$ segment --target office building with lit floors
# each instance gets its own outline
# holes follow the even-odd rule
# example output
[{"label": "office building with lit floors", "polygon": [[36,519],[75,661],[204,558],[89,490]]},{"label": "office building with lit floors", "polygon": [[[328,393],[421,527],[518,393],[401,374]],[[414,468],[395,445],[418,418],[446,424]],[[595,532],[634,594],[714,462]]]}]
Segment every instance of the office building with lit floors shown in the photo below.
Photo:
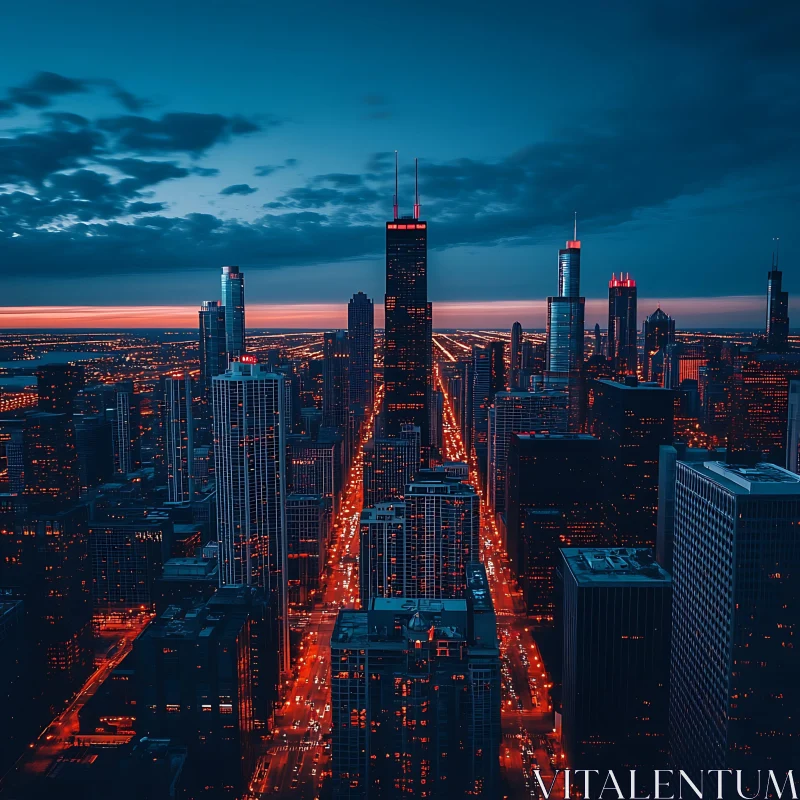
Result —
[{"label": "office building with lit floors", "polygon": [[346,463],[349,464],[350,452],[349,418],[350,408],[350,390],[349,367],[350,351],[347,330],[325,332],[323,342],[323,426],[334,429],[342,435],[345,443]]},{"label": "office building with lit floors", "polygon": [[212,381],[215,471],[217,487],[217,534],[219,545],[220,582],[222,586],[242,584],[259,587],[276,600],[282,622],[281,650],[284,669],[289,667],[288,630],[286,623],[287,594],[286,573],[287,551],[285,509],[286,485],[286,450],[284,416],[284,376],[269,372],[259,364],[234,362],[224,374],[214,377]]},{"label": "office building with lit floors", "polygon": [[594,380],[589,390],[590,432],[601,440],[603,453],[602,486],[606,498],[609,523],[618,546],[656,546],[659,473],[659,452],[661,445],[673,443],[673,392],[653,384],[638,383],[635,376],[628,376],[623,383],[606,380]]},{"label": "office building with lit floors", "polygon": [[167,515],[154,514],[112,522],[90,522],[88,529],[88,540],[91,576],[93,619],[99,626],[123,623],[132,616],[151,612],[155,602],[155,583],[162,573],[164,563],[169,557],[169,545],[173,526]]},{"label": "office building with lit floors", "polygon": [[643,376],[645,381],[652,381],[663,385],[663,371],[664,355],[667,347],[675,341],[675,320],[664,312],[660,306],[643,321],[644,353],[642,367]]},{"label": "office building with lit floors", "polygon": [[405,571],[403,582],[403,597],[439,599],[464,596],[466,585],[466,564],[479,559],[480,498],[473,487],[447,475],[443,469],[419,471],[413,482],[407,486],[405,494],[406,522],[404,551]]},{"label": "office building with lit floors", "polygon": [[406,485],[412,481],[419,467],[419,453],[420,431],[416,426],[404,426],[399,436],[392,438],[379,438],[371,440],[364,446],[363,459],[364,506],[372,506],[386,501],[402,499]]},{"label": "office building with lit floors", "polygon": [[602,547],[610,544],[601,478],[602,464],[602,443],[589,434],[562,434],[558,435],[515,433],[510,436],[507,470],[508,476],[506,514],[507,549],[513,570],[522,585],[529,614],[549,620],[554,615],[555,573],[560,563],[559,547]]},{"label": "office building with lit floors", "polygon": [[340,610],[331,640],[332,774],[333,796],[345,800],[394,800],[406,797],[437,798],[497,797],[499,792],[500,700],[500,663],[496,621],[485,571],[481,563],[467,566],[467,592],[464,598],[439,600],[396,598],[373,598],[363,610]]},{"label": "office building with lit floors", "polygon": [[566,549],[561,550],[563,581],[563,701],[562,740],[569,767],[587,769],[667,768],[669,762],[667,729],[672,582],[670,575],[655,563],[650,549]]},{"label": "office building with lit floors", "polygon": [[484,347],[474,345],[472,349],[471,424],[471,433],[469,439],[476,456],[479,480],[483,486],[487,481],[489,410],[497,393],[503,391],[505,379],[502,342],[492,342]]},{"label": "office building with lit floors", "polygon": [[375,597],[394,597],[403,596],[405,568],[405,504],[401,502],[382,502],[362,510],[360,517],[360,550],[359,569],[360,595],[362,604]]},{"label": "office building with lit floors", "polygon": [[288,600],[290,606],[309,606],[318,591],[325,561],[325,548],[328,537],[329,512],[324,498],[320,495],[289,494],[286,499],[287,555],[287,568]]},{"label": "office building with lit floors", "polygon": [[[800,739],[800,650],[795,642],[800,624],[800,547],[797,533],[800,526],[800,476],[774,465],[763,463],[741,466],[720,463],[690,464],[677,461],[676,478],[673,565],[674,592],[671,667],[670,732],[674,763],[684,769],[745,769],[748,785],[755,776],[754,769],[773,769],[781,774],[796,761]],[[747,796],[755,796],[751,785]]]},{"label": "office building with lit floors", "polygon": [[136,687],[136,733],[141,736],[167,738],[188,748],[187,778],[192,784],[191,797],[239,798],[245,792],[253,764],[250,738],[254,729],[251,660],[250,618],[244,611],[213,609],[206,605],[187,612],[171,606],[135,640],[133,653]]}]

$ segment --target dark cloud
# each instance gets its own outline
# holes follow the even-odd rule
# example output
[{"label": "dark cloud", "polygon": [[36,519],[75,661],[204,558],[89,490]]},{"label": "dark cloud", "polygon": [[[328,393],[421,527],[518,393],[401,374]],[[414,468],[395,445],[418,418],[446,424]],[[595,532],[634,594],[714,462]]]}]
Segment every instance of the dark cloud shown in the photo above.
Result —
[{"label": "dark cloud", "polygon": [[219,194],[224,196],[241,195],[248,195],[256,192],[259,190],[246,184],[233,184],[235,185],[230,185],[220,190]]},{"label": "dark cloud", "polygon": [[36,74],[22,85],[8,89],[6,97],[0,100],[0,114],[14,113],[20,106],[35,109],[43,109],[49,107],[60,98],[70,95],[92,92],[97,87],[105,90],[124,107],[128,110],[137,112],[143,110],[149,103],[120,86],[116,81],[105,79],[79,79],[67,77],[53,72],[42,71]]},{"label": "dark cloud", "polygon": [[227,117],[223,115],[182,112],[165,113],[158,120],[136,115],[125,115],[99,120],[97,124],[99,129],[109,133],[114,139],[119,150],[150,154],[166,154],[183,152],[196,156],[201,155],[214,145],[228,141],[234,136],[257,132],[263,129],[258,123],[240,116]]},{"label": "dark cloud", "polygon": [[298,160],[294,158],[290,158],[285,160],[282,164],[271,164],[256,166],[254,169],[255,176],[260,177],[267,177],[281,170],[294,167],[298,164]]}]

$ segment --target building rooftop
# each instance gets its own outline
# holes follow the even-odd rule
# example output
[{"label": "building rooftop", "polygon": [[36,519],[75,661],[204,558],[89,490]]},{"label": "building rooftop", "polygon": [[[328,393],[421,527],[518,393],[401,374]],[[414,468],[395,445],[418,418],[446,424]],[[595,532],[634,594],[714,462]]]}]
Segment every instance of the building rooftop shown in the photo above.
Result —
[{"label": "building rooftop", "polygon": [[652,382],[637,381],[629,380],[624,383],[606,379],[595,379],[595,383],[604,385],[612,388],[624,390],[643,390],[663,392],[672,392],[673,390],[662,387],[658,383]]},{"label": "building rooftop", "polygon": [[732,493],[742,495],[800,495],[800,476],[781,467],[767,463],[760,463],[753,465],[734,465],[723,462],[707,461],[701,464],[680,462],[720,485]]},{"label": "building rooftop", "polygon": [[654,559],[652,551],[648,548],[565,548],[560,551],[565,563],[579,586],[640,586],[648,583],[671,584],[671,577]]},{"label": "building rooftop", "polygon": [[600,441],[594,436],[587,433],[527,433],[515,432],[512,435],[523,441],[530,440],[551,440],[574,441]]}]

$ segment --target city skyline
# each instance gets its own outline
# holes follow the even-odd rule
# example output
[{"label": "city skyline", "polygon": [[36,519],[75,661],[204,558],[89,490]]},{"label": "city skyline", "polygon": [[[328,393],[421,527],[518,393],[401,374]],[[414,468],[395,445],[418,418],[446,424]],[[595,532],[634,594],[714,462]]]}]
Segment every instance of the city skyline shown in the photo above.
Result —
[{"label": "city skyline", "polygon": [[[266,13],[246,1],[198,15],[180,1],[152,27],[148,3],[118,18],[91,1],[73,15],[46,1],[56,35],[38,41],[26,10],[10,11],[8,57],[0,76],[0,255],[8,304],[18,307],[65,305],[108,306],[111,299],[138,307],[175,300],[199,306],[214,268],[237,263],[248,276],[248,303],[340,303],[354,290],[381,296],[381,224],[392,206],[394,150],[400,154],[399,213],[411,213],[415,157],[419,158],[421,214],[431,222],[429,298],[434,302],[538,302],[553,294],[552,245],[567,238],[576,211],[585,248],[582,289],[587,299],[600,298],[610,273],[631,272],[645,299],[756,297],[779,236],[783,266],[794,263],[798,168],[789,134],[797,120],[791,92],[783,92],[797,66],[797,55],[784,33],[795,28],[797,9],[777,0],[759,11],[737,2],[722,25],[714,7],[684,3],[674,10],[573,7],[534,11],[514,4],[494,10],[490,25],[470,3],[456,16],[431,8],[404,51],[403,64],[425,76],[410,92],[397,86],[395,65],[378,47],[388,11],[370,8],[354,27],[322,5],[316,8],[314,28],[299,36],[302,20],[289,8]],[[551,70],[563,30],[570,32],[571,57]],[[102,67],[87,71],[79,57],[83,44],[92,47]],[[135,38],[146,27],[152,57],[143,65]],[[339,33],[353,40],[358,57],[333,47]],[[750,316],[732,310],[723,325],[748,325]],[[331,67],[327,91],[320,94],[318,76]],[[788,269],[785,288],[795,295],[798,287]],[[263,38],[249,56],[255,30]]]}]

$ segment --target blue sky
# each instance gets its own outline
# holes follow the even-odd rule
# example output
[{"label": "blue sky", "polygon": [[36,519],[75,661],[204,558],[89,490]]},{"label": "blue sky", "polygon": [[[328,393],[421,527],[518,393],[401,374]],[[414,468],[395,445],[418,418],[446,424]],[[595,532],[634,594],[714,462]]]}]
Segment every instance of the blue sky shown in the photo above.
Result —
[{"label": "blue sky", "polygon": [[666,3],[379,3],[163,2],[67,4],[34,0],[5,10],[0,42],[0,266],[7,305],[196,303],[218,293],[218,267],[227,262],[245,268],[251,302],[343,302],[357,289],[383,296],[382,221],[391,210],[393,150],[401,152],[401,211],[411,211],[413,156],[419,156],[423,215],[430,220],[430,293],[433,301],[538,300],[555,291],[555,252],[569,233],[574,209],[583,243],[583,293],[601,298],[611,272],[628,271],[648,298],[761,294],[775,236],[779,236],[788,289],[800,291],[795,279],[800,151],[796,144],[800,56],[793,38],[800,22],[798,6],[790,2]]}]

